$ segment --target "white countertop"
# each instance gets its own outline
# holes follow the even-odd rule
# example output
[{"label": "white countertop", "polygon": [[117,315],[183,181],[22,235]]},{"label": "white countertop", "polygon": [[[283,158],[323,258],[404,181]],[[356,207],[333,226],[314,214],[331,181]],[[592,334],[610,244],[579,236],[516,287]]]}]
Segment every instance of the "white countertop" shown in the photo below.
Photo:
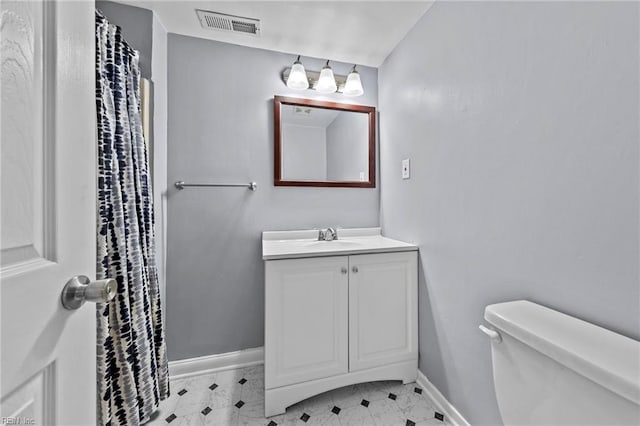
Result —
[{"label": "white countertop", "polygon": [[345,229],[337,229],[338,239],[333,241],[318,241],[318,230],[284,231],[263,231],[262,246],[263,260],[272,260],[277,259],[348,255],[387,252],[412,251],[419,250],[416,245],[388,238],[381,235],[381,228],[349,228]]}]

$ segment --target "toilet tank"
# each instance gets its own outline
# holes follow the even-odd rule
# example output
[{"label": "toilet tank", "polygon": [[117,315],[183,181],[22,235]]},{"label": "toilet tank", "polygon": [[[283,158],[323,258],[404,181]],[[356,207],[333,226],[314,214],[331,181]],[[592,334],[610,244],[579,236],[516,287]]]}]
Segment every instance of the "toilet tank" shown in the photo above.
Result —
[{"label": "toilet tank", "polygon": [[578,319],[531,302],[522,300],[486,306],[485,318],[499,334],[492,337],[492,353],[494,386],[500,412],[504,425],[640,425],[640,342]]}]

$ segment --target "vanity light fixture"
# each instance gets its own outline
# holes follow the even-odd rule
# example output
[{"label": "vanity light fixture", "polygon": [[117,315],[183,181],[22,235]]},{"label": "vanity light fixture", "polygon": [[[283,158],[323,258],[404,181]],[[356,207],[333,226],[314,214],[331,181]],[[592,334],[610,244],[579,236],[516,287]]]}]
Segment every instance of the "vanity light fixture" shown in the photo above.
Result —
[{"label": "vanity light fixture", "polygon": [[353,67],[347,77],[345,85],[342,93],[346,96],[361,96],[364,92],[359,74],[356,70],[356,66],[355,63]]},{"label": "vanity light fixture", "polygon": [[324,94],[334,93],[335,92],[344,94],[346,96],[361,96],[364,92],[360,76],[354,64],[348,76],[340,75],[335,75],[329,64],[329,59],[326,63],[321,72],[305,70],[298,56],[292,66],[284,69],[281,74],[282,80],[289,88],[297,90],[312,89]]},{"label": "vanity light fixture", "polygon": [[309,83],[306,72],[303,65],[300,61],[300,55],[298,55],[296,60],[293,64],[286,83],[289,88],[299,90],[303,90],[309,88]]},{"label": "vanity light fixture", "polygon": [[329,65],[329,60],[327,60],[326,64],[321,71],[319,79],[316,87],[316,91],[324,94],[336,92],[337,86],[335,78],[332,69]]}]

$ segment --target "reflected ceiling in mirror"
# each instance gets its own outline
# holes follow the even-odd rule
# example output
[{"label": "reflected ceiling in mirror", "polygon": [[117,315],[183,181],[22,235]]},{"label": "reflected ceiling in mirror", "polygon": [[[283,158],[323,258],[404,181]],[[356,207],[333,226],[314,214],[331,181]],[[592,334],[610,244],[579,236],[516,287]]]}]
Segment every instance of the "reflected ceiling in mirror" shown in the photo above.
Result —
[{"label": "reflected ceiling in mirror", "polygon": [[375,107],[275,96],[274,101],[275,135],[275,186],[354,187],[375,188]]}]

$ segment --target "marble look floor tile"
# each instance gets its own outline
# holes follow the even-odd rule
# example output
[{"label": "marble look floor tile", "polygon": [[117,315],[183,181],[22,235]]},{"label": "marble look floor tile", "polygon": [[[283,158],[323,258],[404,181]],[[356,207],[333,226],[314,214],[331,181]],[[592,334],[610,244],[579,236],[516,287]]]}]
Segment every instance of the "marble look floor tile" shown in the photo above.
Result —
[{"label": "marble look floor tile", "polygon": [[236,385],[240,386],[239,381],[244,377],[245,369],[233,369],[229,370],[222,371],[217,373],[216,377],[216,381],[220,384],[232,385]]},{"label": "marble look floor tile", "polygon": [[246,378],[255,377],[264,377],[264,366],[262,365],[258,365],[254,366],[246,367],[242,369],[242,373]]},{"label": "marble look floor tile", "polygon": [[161,424],[166,424],[165,419],[173,413],[174,413],[175,409],[180,397],[175,389],[179,388],[174,386],[172,382],[171,387],[171,395],[166,399],[160,402],[159,408],[152,416],[152,420],[146,424],[153,426]]},{"label": "marble look floor tile", "polygon": [[368,401],[374,401],[387,398],[388,392],[385,388],[389,382],[369,382],[355,385],[362,398]]},{"label": "marble look floor tile", "polygon": [[264,415],[264,401],[254,401],[247,404],[240,409],[239,410],[238,425],[245,426],[255,426],[259,425],[266,426],[272,422],[279,426],[285,424],[285,414],[278,415],[267,418]]},{"label": "marble look floor tile", "polygon": [[307,424],[314,426],[340,426],[340,422],[338,416],[330,411],[325,411],[327,412],[323,412],[315,414]]},{"label": "marble look floor tile", "polygon": [[239,412],[237,408],[231,405],[221,408],[213,410],[203,417],[203,425],[206,426],[224,426],[222,425],[237,426],[239,419]]},{"label": "marble look floor tile", "polygon": [[373,424],[383,426],[406,426],[406,418],[398,407],[395,401],[388,399],[383,399],[374,402],[369,405],[368,409],[373,419]]},{"label": "marble look floor tile", "polygon": [[202,409],[208,405],[208,394],[203,390],[198,391],[192,390],[178,398],[177,402],[173,411],[174,414],[179,417],[186,416],[193,414],[198,414]]},{"label": "marble look floor tile", "polygon": [[264,414],[264,401],[262,400],[250,402],[242,406],[238,411],[238,425],[243,426],[263,426],[268,425],[269,421],[273,421],[279,424],[283,422],[285,415],[277,416],[269,420],[265,419]]},{"label": "marble look floor tile", "polygon": [[200,391],[210,383],[214,382],[216,378],[216,373],[212,374],[207,374],[195,376],[190,377],[183,379],[176,383],[175,387],[172,382],[172,388],[174,392],[178,392],[182,389],[186,389],[189,391]]},{"label": "marble look floor tile", "polygon": [[287,408],[286,413],[286,419],[290,421],[298,419],[302,414],[306,413],[313,417],[329,412],[334,405],[334,400],[330,392],[325,392],[327,393],[320,394],[297,403]]},{"label": "marble look floor tile", "polygon": [[249,375],[245,376],[247,381],[240,388],[241,392],[241,396],[242,400],[246,402],[250,402],[260,400],[264,400],[264,374],[260,375]]},{"label": "marble look floor tile", "polygon": [[288,425],[301,424],[306,424],[306,422],[300,420],[303,414],[311,415],[313,413],[306,413],[306,409],[307,401],[303,401],[288,407],[284,415],[284,423]]},{"label": "marble look floor tile", "polygon": [[384,385],[380,388],[387,394],[392,393],[398,396],[405,394],[411,391],[411,386],[416,384],[410,384],[404,385],[399,381],[394,381],[390,382],[384,382]]},{"label": "marble look floor tile", "polygon": [[180,416],[175,420],[170,425],[177,426],[203,426],[203,416],[199,413],[195,413],[185,416]]},{"label": "marble look floor tile", "polygon": [[[293,405],[288,408],[284,416],[285,424],[289,426],[294,425],[316,425],[339,426],[339,421],[335,418],[335,414],[331,413],[332,402],[328,402],[323,398],[319,400],[306,400]],[[305,420],[303,420],[303,416],[307,416]]]},{"label": "marble look floor tile", "polygon": [[[294,425],[303,426],[301,425],[316,426],[340,426],[340,423],[336,415],[330,411],[326,411],[314,413],[308,413],[304,410],[300,411],[296,410],[287,410],[284,416],[284,424],[288,426]],[[309,416],[306,422],[301,418],[305,413]]]},{"label": "marble look floor tile", "polygon": [[335,405],[340,404],[340,408],[344,408],[358,406],[363,398],[360,388],[356,385],[351,385],[349,386],[343,387],[332,391],[329,393],[331,396]]},{"label": "marble look floor tile", "polygon": [[410,392],[400,395],[396,401],[398,407],[405,417],[415,422],[425,421],[434,418],[435,409],[427,398],[414,392]]},{"label": "marble look floor tile", "polygon": [[368,408],[361,405],[358,405],[346,408],[341,410],[338,416],[339,421],[341,426],[370,426],[374,424],[373,416],[372,417]]},{"label": "marble look floor tile", "polygon": [[445,418],[445,420],[441,421],[435,418],[432,418],[427,420],[419,422],[416,422],[416,426],[452,426],[452,423]]},{"label": "marble look floor tile", "polygon": [[305,426],[310,424],[300,419],[300,417],[296,417],[288,416],[285,413],[284,422],[281,424],[288,426]]},{"label": "marble look floor tile", "polygon": [[312,397],[306,400],[301,402],[310,413],[318,413],[328,411],[335,405],[335,397],[332,390]]},{"label": "marble look floor tile", "polygon": [[173,395],[177,395],[177,392],[184,388],[185,384],[185,379],[178,379],[174,380],[170,380],[170,393],[173,397]]},{"label": "marble look floor tile", "polygon": [[[387,381],[363,383],[334,390],[312,397],[293,405],[287,409],[285,414],[264,418],[264,367],[260,365],[171,381],[171,397],[161,403],[157,414],[149,425],[230,426],[288,425],[359,426],[377,425],[384,426],[405,426],[408,418],[420,426],[451,425],[446,419],[442,422],[434,418],[435,404],[423,393],[419,394],[414,391],[416,384],[403,385],[398,381]],[[397,398],[393,401],[387,397],[392,392]],[[169,424],[166,420],[172,414],[176,415]],[[338,407],[337,413],[332,412],[333,407]],[[241,400],[240,409],[235,405]],[[306,422],[300,418],[307,415]],[[177,394],[184,389],[183,395]]]},{"label": "marble look floor tile", "polygon": [[213,409],[218,409],[230,406],[232,406],[242,399],[242,389],[239,384],[238,386],[229,383],[225,384],[221,384],[213,390],[209,389],[209,387],[205,387],[205,392],[207,396],[206,400],[206,404]]}]

